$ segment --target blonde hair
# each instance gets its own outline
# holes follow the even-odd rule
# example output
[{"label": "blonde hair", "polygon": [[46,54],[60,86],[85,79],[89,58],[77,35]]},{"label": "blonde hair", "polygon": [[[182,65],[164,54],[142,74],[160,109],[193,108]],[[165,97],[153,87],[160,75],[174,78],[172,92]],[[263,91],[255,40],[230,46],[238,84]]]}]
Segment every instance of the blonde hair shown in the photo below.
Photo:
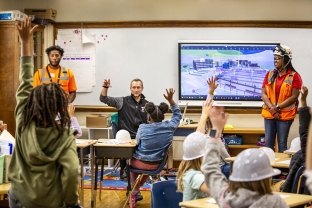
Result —
[{"label": "blonde hair", "polygon": [[202,161],[202,157],[191,160],[182,160],[179,166],[177,176],[177,185],[178,185],[177,189],[179,192],[183,192],[183,177],[186,171],[190,170],[188,169],[200,170],[201,165]]},{"label": "blonde hair", "polygon": [[272,194],[272,190],[271,186],[272,182],[272,178],[268,178],[261,180],[257,181],[243,182],[238,182],[230,181],[229,184],[229,192],[236,193],[239,188],[242,188],[247,189],[251,191],[254,191],[259,193],[259,195]]}]

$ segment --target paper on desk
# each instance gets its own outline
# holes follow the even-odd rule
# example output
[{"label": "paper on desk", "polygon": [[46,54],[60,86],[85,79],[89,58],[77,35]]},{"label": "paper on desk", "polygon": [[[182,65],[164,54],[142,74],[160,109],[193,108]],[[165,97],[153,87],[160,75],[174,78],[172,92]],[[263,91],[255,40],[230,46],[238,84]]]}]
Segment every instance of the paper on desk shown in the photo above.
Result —
[{"label": "paper on desk", "polygon": [[214,198],[211,197],[206,200],[209,204],[210,203],[216,204],[216,202]]},{"label": "paper on desk", "polygon": [[290,162],[290,159],[286,159],[288,160],[279,161],[275,163],[284,164],[288,164],[289,166]]},{"label": "paper on desk", "polygon": [[76,139],[76,144],[88,144],[92,141],[90,141],[83,139]]},{"label": "paper on desk", "polygon": [[113,144],[118,144],[118,142],[114,139],[98,139],[97,141],[98,143]]},{"label": "paper on desk", "polygon": [[290,195],[284,194],[279,194],[279,196],[283,199],[290,197]]}]

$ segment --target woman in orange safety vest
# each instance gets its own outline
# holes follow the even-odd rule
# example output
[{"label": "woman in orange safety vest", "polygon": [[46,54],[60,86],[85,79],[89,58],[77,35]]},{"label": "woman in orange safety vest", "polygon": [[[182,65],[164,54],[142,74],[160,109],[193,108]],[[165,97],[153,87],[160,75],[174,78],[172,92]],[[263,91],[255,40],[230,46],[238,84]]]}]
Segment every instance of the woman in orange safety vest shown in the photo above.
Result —
[{"label": "woman in orange safety vest", "polygon": [[264,103],[262,110],[262,116],[264,117],[265,133],[265,142],[267,147],[274,149],[275,139],[277,135],[278,147],[278,151],[283,153],[287,148],[287,141],[290,128],[297,112],[298,102],[298,98],[302,85],[302,81],[300,75],[294,68],[291,63],[292,55],[290,48],[283,45],[278,45],[274,50],[274,62],[275,68],[267,73],[264,79],[262,89],[262,99]]}]

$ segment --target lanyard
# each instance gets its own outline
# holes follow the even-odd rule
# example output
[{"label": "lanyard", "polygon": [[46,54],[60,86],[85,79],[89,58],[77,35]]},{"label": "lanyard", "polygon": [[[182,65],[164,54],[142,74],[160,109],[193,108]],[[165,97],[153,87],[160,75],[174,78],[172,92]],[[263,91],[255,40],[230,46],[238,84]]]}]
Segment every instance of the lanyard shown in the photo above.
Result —
[{"label": "lanyard", "polygon": [[[47,64],[46,69],[47,72],[51,83],[53,82],[52,78],[48,69],[48,65]],[[61,69],[60,65],[58,68],[59,70],[57,82],[57,84],[59,84]]]}]

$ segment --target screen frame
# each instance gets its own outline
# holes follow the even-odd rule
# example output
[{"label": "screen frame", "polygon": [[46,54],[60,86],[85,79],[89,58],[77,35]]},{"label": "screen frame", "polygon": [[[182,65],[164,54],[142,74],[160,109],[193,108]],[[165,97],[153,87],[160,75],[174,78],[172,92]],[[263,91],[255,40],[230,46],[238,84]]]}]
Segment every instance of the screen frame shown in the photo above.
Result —
[{"label": "screen frame", "polygon": [[[184,44],[199,44],[197,45],[203,44],[222,45],[226,44],[233,45],[273,45],[277,46],[281,44],[280,43],[275,41],[238,41],[230,40],[232,41],[218,40],[179,40],[178,43],[178,63],[179,93],[178,95],[179,105],[183,106],[187,105],[192,106],[201,106],[205,99],[206,98],[200,99],[190,99],[182,98],[181,87],[182,89],[181,76],[182,78],[181,71],[181,46]],[[240,100],[222,100],[214,98],[214,105],[217,106],[221,106],[242,107],[260,107],[263,105],[263,101],[261,99],[259,100],[252,99]]]}]

